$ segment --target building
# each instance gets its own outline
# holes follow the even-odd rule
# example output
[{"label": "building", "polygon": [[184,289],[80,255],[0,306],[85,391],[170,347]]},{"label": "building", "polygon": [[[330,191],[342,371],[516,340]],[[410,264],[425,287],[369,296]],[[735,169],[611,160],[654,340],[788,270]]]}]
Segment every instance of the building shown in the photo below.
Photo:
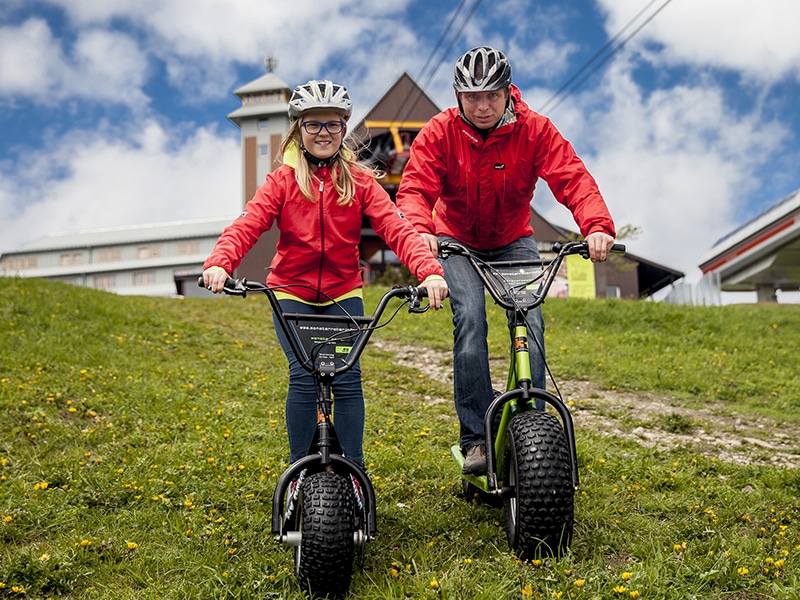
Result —
[{"label": "building", "polygon": [[[122,294],[174,296],[180,291],[184,295],[195,295],[197,277],[202,271],[202,265],[229,219],[224,220],[214,219],[55,233],[26,244],[15,251],[3,254],[0,263],[3,275],[14,275],[24,277],[40,277]],[[194,285],[181,290],[176,289],[176,280],[191,280]]]},{"label": "building", "polygon": [[755,292],[757,302],[777,302],[777,290],[784,292],[795,292],[800,290],[800,190],[796,190],[716,242],[699,266],[703,274],[702,284],[715,291],[717,296],[722,292]]},{"label": "building", "polygon": [[[293,89],[271,71],[277,62],[269,57],[265,61],[268,73],[234,90],[234,94],[241,100],[243,106],[226,115],[241,131],[243,206],[253,197],[266,176],[280,164],[279,152],[281,141],[289,129],[288,104]],[[237,276],[260,281],[266,279],[266,270],[274,256],[278,237],[278,230],[274,228],[264,234],[257,243],[243,259],[237,271]]]}]

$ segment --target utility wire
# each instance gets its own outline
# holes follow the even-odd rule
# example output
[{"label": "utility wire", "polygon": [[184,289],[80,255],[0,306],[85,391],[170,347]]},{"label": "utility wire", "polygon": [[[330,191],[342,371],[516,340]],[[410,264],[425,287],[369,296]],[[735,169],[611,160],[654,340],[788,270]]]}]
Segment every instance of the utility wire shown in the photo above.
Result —
[{"label": "utility wire", "polygon": [[432,61],[437,51],[444,41],[461,11],[467,2],[467,0],[462,0],[456,10],[451,17],[450,21],[447,26],[443,31],[440,37],[419,73],[417,78],[421,79],[426,70]]},{"label": "utility wire", "polygon": [[[464,18],[455,34],[452,37],[450,42],[432,69],[426,81],[417,92],[412,102],[403,103],[401,107],[406,109],[401,120],[402,121],[406,120],[413,110],[420,99],[424,90],[429,86],[438,69],[444,61],[450,51],[458,40],[461,34],[480,4],[482,0],[475,0],[475,1],[468,13]],[[435,53],[452,28],[454,23],[467,0],[463,0],[454,14],[425,64],[420,72],[419,77],[421,77],[432,60]],[[397,115],[399,118],[400,110]]]},{"label": "utility wire", "polygon": [[578,89],[582,84],[605,64],[610,58],[624,47],[632,38],[661,12],[672,0],[667,0],[659,7],[642,23],[607,54],[584,76],[571,86],[573,82],[619,38],[636,20],[654,4],[657,0],[653,0],[632,19],[610,40],[596,53],[547,100],[537,112],[544,113],[548,110],[551,112]]}]

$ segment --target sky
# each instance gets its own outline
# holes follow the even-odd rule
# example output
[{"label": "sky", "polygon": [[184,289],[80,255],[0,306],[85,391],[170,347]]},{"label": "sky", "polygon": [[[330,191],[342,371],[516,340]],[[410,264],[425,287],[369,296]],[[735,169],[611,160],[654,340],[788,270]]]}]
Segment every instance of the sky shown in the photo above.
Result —
[{"label": "sky", "polygon": [[[471,47],[488,44],[504,51],[512,64],[513,78],[530,107],[547,115],[574,146],[597,181],[619,229],[635,232],[623,240],[631,253],[685,273],[689,284],[700,278],[699,266],[717,240],[800,187],[800,3],[795,0],[535,0],[293,0],[0,0],[0,253],[55,232],[209,218],[235,218],[242,206],[240,131],[226,116],[241,105],[232,90],[263,75],[267,55],[278,59],[274,73],[292,87],[314,78],[330,79],[346,85],[354,102],[354,120],[366,113],[404,71],[443,109],[455,104],[451,75],[456,58]],[[577,230],[569,214],[540,182],[532,206],[555,224]]]}]

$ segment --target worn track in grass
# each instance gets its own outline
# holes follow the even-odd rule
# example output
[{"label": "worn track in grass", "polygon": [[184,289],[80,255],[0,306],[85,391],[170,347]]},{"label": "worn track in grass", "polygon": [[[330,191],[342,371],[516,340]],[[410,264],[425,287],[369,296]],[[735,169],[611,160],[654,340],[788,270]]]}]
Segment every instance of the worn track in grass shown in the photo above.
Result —
[{"label": "worn track in grass", "polygon": [[[795,468],[800,467],[800,426],[749,415],[736,414],[720,402],[701,409],[688,408],[672,396],[648,392],[627,392],[605,389],[590,382],[561,380],[557,382],[563,398],[571,407],[576,430],[587,429],[605,435],[632,440],[646,447],[666,450],[681,446],[689,448],[696,452],[739,465],[757,464]],[[398,364],[418,370],[422,375],[451,386],[452,378],[452,361],[450,353],[422,347],[404,345],[384,340],[372,340],[375,349],[389,353]],[[503,364],[497,363],[497,371],[502,374],[495,378],[495,388],[500,389],[504,384]],[[424,400],[433,403],[450,402],[452,398],[429,396]]]}]

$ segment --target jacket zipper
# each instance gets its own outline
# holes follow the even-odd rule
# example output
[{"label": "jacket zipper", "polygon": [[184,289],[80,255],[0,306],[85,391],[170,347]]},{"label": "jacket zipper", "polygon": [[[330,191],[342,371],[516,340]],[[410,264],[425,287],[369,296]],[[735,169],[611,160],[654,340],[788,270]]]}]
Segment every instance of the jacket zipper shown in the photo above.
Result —
[{"label": "jacket zipper", "polygon": [[320,249],[320,256],[318,272],[317,289],[317,302],[321,301],[321,293],[323,270],[325,255],[325,230],[324,221],[323,198],[323,192],[324,186],[323,181],[323,177],[320,177],[319,184],[319,214],[320,240],[321,244]]}]

